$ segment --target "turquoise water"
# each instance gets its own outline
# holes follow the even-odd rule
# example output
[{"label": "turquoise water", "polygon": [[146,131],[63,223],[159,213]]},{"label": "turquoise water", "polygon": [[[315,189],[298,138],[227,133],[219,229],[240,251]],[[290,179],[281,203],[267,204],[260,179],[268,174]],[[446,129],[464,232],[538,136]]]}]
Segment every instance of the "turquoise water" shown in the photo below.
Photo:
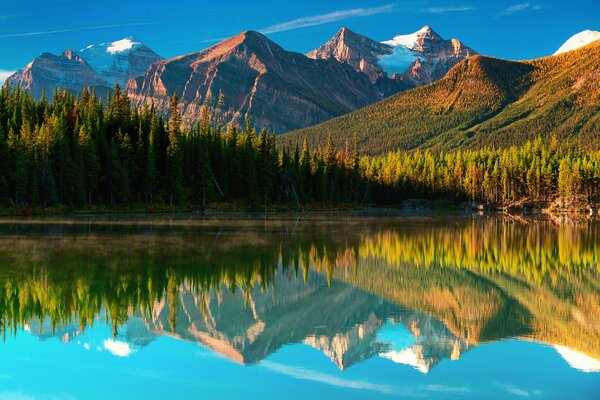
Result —
[{"label": "turquoise water", "polygon": [[508,221],[501,219],[431,218],[346,218],[310,220],[245,220],[63,221],[26,223],[0,222],[0,319],[5,336],[0,348],[0,399],[43,399],[282,398],[377,399],[381,398],[486,399],[532,398],[543,399],[596,399],[600,393],[599,292],[600,227],[595,223],[559,224],[536,221]]}]

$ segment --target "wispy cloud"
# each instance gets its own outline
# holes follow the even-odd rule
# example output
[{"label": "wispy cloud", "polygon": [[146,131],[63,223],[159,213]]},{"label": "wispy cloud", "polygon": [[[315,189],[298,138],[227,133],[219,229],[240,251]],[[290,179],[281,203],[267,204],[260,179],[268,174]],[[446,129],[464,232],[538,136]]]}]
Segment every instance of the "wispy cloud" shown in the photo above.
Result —
[{"label": "wispy cloud", "polygon": [[454,12],[464,12],[469,11],[474,9],[474,7],[470,6],[442,6],[438,7],[431,7],[423,9],[424,12],[435,14],[440,14]]},{"label": "wispy cloud", "polygon": [[341,378],[300,367],[290,366],[278,363],[267,361],[262,361],[260,365],[273,371],[299,379],[313,381],[328,384],[334,386],[355,389],[369,390],[389,394],[393,392],[394,388],[388,385],[381,385],[365,381]]},{"label": "wispy cloud", "polygon": [[132,23],[101,25],[88,27],[72,28],[67,28],[51,30],[16,33],[0,35],[0,38],[5,38],[24,37],[45,35],[62,33],[73,32],[96,30],[113,28],[120,27],[138,26],[151,25],[151,23],[132,22]]},{"label": "wispy cloud", "polygon": [[541,9],[541,6],[537,5],[533,5],[529,3],[518,3],[520,4],[515,4],[511,6],[510,6],[498,14],[496,15],[501,16],[505,16],[514,14],[522,11],[529,10],[537,10]]},{"label": "wispy cloud", "polygon": [[538,389],[532,389],[534,390],[520,388],[510,384],[498,384],[498,386],[499,386],[505,390],[510,394],[516,396],[525,397],[529,397],[538,396],[542,395],[542,391]]},{"label": "wispy cloud", "polygon": [[472,389],[468,387],[464,387],[450,386],[435,384],[425,385],[424,389],[430,392],[439,393],[463,394],[472,392]]},{"label": "wispy cloud", "polygon": [[11,391],[4,391],[0,392],[0,400],[34,400],[36,399],[32,396],[24,393]]},{"label": "wispy cloud", "polygon": [[12,75],[15,71],[4,70],[0,70],[0,85],[4,84],[4,83],[8,77]]},{"label": "wispy cloud", "polygon": [[299,18],[285,22],[272,25],[259,30],[261,32],[265,34],[287,31],[313,26],[325,24],[355,17],[362,17],[392,12],[397,8],[395,4],[384,5],[384,6],[368,8],[358,8],[334,11],[330,13],[310,16]]}]

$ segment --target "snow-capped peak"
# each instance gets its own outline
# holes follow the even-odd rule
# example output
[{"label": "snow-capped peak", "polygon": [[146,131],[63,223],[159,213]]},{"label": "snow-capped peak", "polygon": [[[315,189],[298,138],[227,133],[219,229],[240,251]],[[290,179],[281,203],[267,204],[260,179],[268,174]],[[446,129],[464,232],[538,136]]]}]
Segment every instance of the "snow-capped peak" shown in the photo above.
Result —
[{"label": "snow-capped peak", "polygon": [[140,42],[131,37],[127,37],[116,41],[90,45],[84,48],[78,52],[80,56],[98,72],[102,75],[105,80],[111,85],[117,83],[124,85],[129,78],[143,74],[149,65],[162,58]]},{"label": "snow-capped peak", "polygon": [[418,39],[431,33],[432,31],[429,26],[425,26],[417,31],[411,34],[403,35],[397,35],[390,40],[385,41],[381,42],[394,47],[401,46],[405,47],[409,49],[414,49],[418,44]]},{"label": "snow-capped peak", "polygon": [[556,55],[573,50],[577,49],[597,40],[600,40],[600,32],[588,30],[585,30],[574,35],[565,42],[553,55]]},{"label": "snow-capped peak", "polygon": [[132,38],[126,38],[121,40],[120,40],[110,43],[108,47],[107,46],[107,51],[112,54],[123,52],[128,50],[132,48],[134,45],[141,44],[140,42],[135,42],[137,41],[132,40]]}]

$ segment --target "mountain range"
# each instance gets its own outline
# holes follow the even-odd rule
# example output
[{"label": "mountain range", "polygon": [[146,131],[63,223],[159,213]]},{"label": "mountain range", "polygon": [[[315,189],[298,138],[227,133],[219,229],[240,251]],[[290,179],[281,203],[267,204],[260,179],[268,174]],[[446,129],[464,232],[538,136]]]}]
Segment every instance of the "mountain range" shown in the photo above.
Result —
[{"label": "mountain range", "polygon": [[503,147],[515,144],[522,144],[537,137],[555,137],[563,143],[583,148],[598,148],[600,144],[600,78],[600,41],[596,40],[579,48],[580,42],[570,51],[561,51],[552,56],[528,61],[511,61],[477,55],[458,63],[442,78],[428,85],[400,93],[375,104],[315,126],[286,134],[279,138],[282,143],[302,143],[305,137],[312,146],[325,146],[330,132],[335,147],[342,148],[356,137],[361,151],[371,154],[383,154],[391,148],[407,150],[429,148],[433,149],[478,148],[489,146]]},{"label": "mountain range", "polygon": [[184,123],[193,125],[205,111],[219,123],[243,126],[247,118],[258,130],[264,128],[276,133],[292,132],[281,137],[282,142],[299,143],[306,137],[311,144],[325,145],[329,131],[335,144],[342,147],[356,135],[362,152],[378,154],[392,147],[401,149],[475,147],[521,143],[540,135],[554,135],[571,143],[592,146],[598,145],[599,106],[598,79],[599,52],[597,44],[600,32],[584,31],[570,38],[553,56],[529,61],[511,61],[482,56],[455,38],[447,41],[426,25],[416,32],[379,42],[345,28],[340,29],[329,41],[305,55],[288,51],[258,32],[246,31],[204,50],[165,60],[141,42],[131,38],[89,46],[78,51],[68,50],[59,55],[44,53],[9,78],[9,84],[32,92],[35,97],[51,97],[53,89],[61,88],[80,93],[85,86],[93,88],[102,95],[117,84],[124,87],[132,102],[139,107],[153,105],[158,112],[167,116],[172,95],[177,92]]},{"label": "mountain range", "polygon": [[280,133],[316,124],[376,102],[401,91],[425,84],[441,77],[456,63],[477,53],[455,39],[445,40],[427,26],[410,35],[400,35],[381,43],[343,28],[328,42],[306,55],[287,51],[260,33],[251,31],[244,32],[202,51],[164,60],[144,44],[131,38],[90,46],[78,51],[68,50],[57,56],[45,52],[8,79],[9,84],[30,91],[39,99],[44,88],[46,97],[51,97],[53,89],[64,88],[79,93],[86,86],[105,92],[117,83],[126,89],[133,102],[139,106],[153,104],[159,112],[167,115],[171,96],[178,93],[184,122],[192,123],[198,120],[203,109],[223,123],[234,123],[241,126],[247,117],[258,129],[264,128]]}]

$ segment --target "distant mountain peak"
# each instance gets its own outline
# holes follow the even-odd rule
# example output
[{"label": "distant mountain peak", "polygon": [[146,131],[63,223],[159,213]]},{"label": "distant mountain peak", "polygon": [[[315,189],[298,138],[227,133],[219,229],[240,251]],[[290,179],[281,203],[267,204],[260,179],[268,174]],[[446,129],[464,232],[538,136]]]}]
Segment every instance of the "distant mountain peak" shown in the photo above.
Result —
[{"label": "distant mountain peak", "polygon": [[97,44],[90,45],[79,51],[78,55],[85,60],[111,85],[118,83],[124,86],[130,78],[142,75],[151,64],[161,59],[161,57],[141,42],[131,37],[127,37],[119,40]]},{"label": "distant mountain peak", "polygon": [[589,30],[585,30],[578,33],[569,38],[554,54],[555,55],[561,54],[570,51],[577,49],[597,40],[600,40],[600,32],[596,31]]},{"label": "distant mountain peak", "polygon": [[79,93],[84,87],[97,87],[104,92],[117,83],[124,87],[129,79],[143,74],[151,64],[162,58],[145,45],[131,37],[127,37],[116,41],[90,45],[78,51],[68,49],[58,55],[47,53],[43,53],[14,74],[8,80],[9,84],[31,91],[38,98],[45,88],[46,94],[50,94],[55,88],[66,89]]}]

